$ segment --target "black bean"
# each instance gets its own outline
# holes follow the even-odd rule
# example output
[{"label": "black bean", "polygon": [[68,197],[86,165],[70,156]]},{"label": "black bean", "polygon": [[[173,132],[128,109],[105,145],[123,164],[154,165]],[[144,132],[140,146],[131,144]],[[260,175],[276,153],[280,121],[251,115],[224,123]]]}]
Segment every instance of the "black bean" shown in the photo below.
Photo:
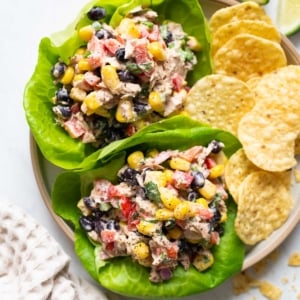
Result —
[{"label": "black bean", "polygon": [[126,59],[125,58],[125,48],[119,48],[116,52],[115,54],[118,61],[122,62],[126,62],[128,60]]},{"label": "black bean", "polygon": [[67,67],[63,62],[59,62],[57,63],[53,66],[51,70],[51,74],[52,74],[54,78],[60,78],[64,73]]},{"label": "black bean", "polygon": [[85,197],[84,196],[83,201],[86,207],[93,210],[96,209],[97,206],[95,200],[93,198],[89,197]]},{"label": "black bean", "polygon": [[71,108],[68,106],[56,105],[58,106],[54,106],[53,109],[54,113],[58,116],[64,119],[67,119],[71,117],[72,113]]},{"label": "black bean", "polygon": [[92,219],[88,216],[81,216],[79,220],[80,225],[82,228],[83,229],[88,232],[93,230],[94,228],[94,223]]},{"label": "black bean", "polygon": [[224,147],[224,144],[221,142],[216,140],[212,140],[209,144],[210,148],[211,146],[212,148],[211,152],[216,154],[220,152]]},{"label": "black bean", "polygon": [[73,102],[71,98],[69,97],[69,93],[67,89],[63,87],[64,88],[59,88],[56,93],[56,103],[64,106],[71,105]]},{"label": "black bean", "polygon": [[114,220],[109,220],[106,224],[106,229],[111,230],[116,230],[120,229],[120,226],[118,222]]},{"label": "black bean", "polygon": [[133,103],[134,111],[139,115],[145,114],[150,111],[150,106],[147,104],[140,102],[135,102]]},{"label": "black bean", "polygon": [[166,44],[168,44],[173,41],[173,37],[172,32],[168,31],[166,35],[166,37],[164,37],[164,40]]},{"label": "black bean", "polygon": [[192,174],[194,177],[192,182],[191,185],[192,188],[198,189],[204,186],[205,182],[205,178],[202,172],[198,171],[194,171],[193,173],[192,171]]},{"label": "black bean", "polygon": [[106,229],[106,221],[101,219],[94,222],[94,229],[96,232],[96,233],[100,234],[102,230]]},{"label": "black bean", "polygon": [[99,39],[107,39],[113,36],[108,32],[108,31],[104,29],[101,29],[95,32],[95,36]]},{"label": "black bean", "polygon": [[119,174],[118,173],[119,181],[120,182],[126,182],[132,185],[138,185],[137,178],[135,177],[139,174],[138,171],[129,167],[128,167]]},{"label": "black bean", "polygon": [[119,76],[120,81],[124,82],[128,82],[135,83],[137,82],[137,80],[136,76],[135,76],[127,70],[121,70],[117,72],[118,74],[118,78]]},{"label": "black bean", "polygon": [[176,223],[175,219],[168,219],[170,220],[166,220],[163,225],[164,228],[168,230],[169,230],[175,227]]},{"label": "black bean", "polygon": [[188,191],[187,199],[188,201],[192,201],[193,202],[200,197],[200,194],[195,191],[190,191],[189,193]]},{"label": "black bean", "polygon": [[89,19],[95,21],[103,19],[106,15],[106,11],[103,7],[97,6],[92,8],[88,11],[87,15]]}]

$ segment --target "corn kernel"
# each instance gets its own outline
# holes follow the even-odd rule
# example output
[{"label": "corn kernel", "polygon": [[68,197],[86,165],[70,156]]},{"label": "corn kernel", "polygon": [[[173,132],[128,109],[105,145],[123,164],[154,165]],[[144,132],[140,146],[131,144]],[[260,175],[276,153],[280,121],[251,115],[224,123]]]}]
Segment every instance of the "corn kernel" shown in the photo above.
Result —
[{"label": "corn kernel", "polygon": [[133,103],[131,99],[121,99],[119,102],[116,112],[115,117],[118,122],[123,123],[130,123],[135,121],[136,119],[136,114],[134,110]]},{"label": "corn kernel", "polygon": [[148,101],[148,102],[152,109],[157,112],[160,113],[164,111],[164,102],[159,92],[155,91],[153,91],[149,94]]},{"label": "corn kernel", "polygon": [[183,233],[181,229],[177,226],[173,227],[175,228],[170,229],[167,233],[167,237],[170,239],[178,240],[182,237]]},{"label": "corn kernel", "polygon": [[106,118],[110,118],[111,116],[110,112],[107,109],[102,106],[98,107],[94,112],[95,114]]},{"label": "corn kernel", "polygon": [[224,165],[222,164],[218,164],[216,165],[210,169],[209,178],[212,179],[222,176],[224,172]]},{"label": "corn kernel", "polygon": [[177,196],[173,190],[164,187],[160,187],[159,190],[161,198],[161,200],[165,207],[171,210],[174,210],[176,207],[181,201]]},{"label": "corn kernel", "polygon": [[203,271],[207,269],[212,266],[214,262],[214,258],[212,254],[208,251],[203,251],[203,253],[198,253],[194,259],[192,263],[198,271]]},{"label": "corn kernel", "polygon": [[149,171],[147,172],[146,173],[146,177],[145,175],[144,183],[152,182],[156,184],[159,187],[165,187],[167,183],[167,181],[165,175],[163,171]]},{"label": "corn kernel", "polygon": [[84,100],[86,97],[86,91],[83,90],[79,88],[75,87],[73,87],[70,92],[70,98],[76,101],[80,101],[80,102],[84,101]]},{"label": "corn kernel", "polygon": [[88,110],[90,114],[96,111],[101,105],[100,101],[97,99],[96,94],[95,92],[90,92],[86,97],[84,100],[84,104],[86,105],[87,109]]},{"label": "corn kernel", "polygon": [[73,81],[73,85],[77,84],[75,83],[81,81],[84,79],[84,74],[75,74],[72,81]]},{"label": "corn kernel", "polygon": [[156,149],[152,149],[147,152],[147,156],[152,158],[156,157],[159,153],[160,152]]},{"label": "corn kernel", "polygon": [[94,30],[92,26],[90,25],[86,25],[88,26],[85,26],[79,29],[79,32],[78,32],[80,39],[86,42],[88,42],[92,37],[94,33]]},{"label": "corn kernel", "polygon": [[173,157],[172,159],[171,157],[169,164],[172,169],[184,171],[189,171],[191,166],[190,162],[182,158],[178,157]]},{"label": "corn kernel", "polygon": [[165,221],[170,219],[174,217],[174,215],[173,211],[170,210],[166,208],[161,208],[156,211],[155,218],[160,221]]},{"label": "corn kernel", "polygon": [[137,169],[138,169],[140,165],[143,161],[144,159],[144,155],[142,151],[134,151],[136,152],[132,152],[127,158],[127,162],[130,168]]},{"label": "corn kernel", "polygon": [[206,179],[205,182],[204,186],[198,190],[201,195],[208,200],[211,200],[215,195],[217,191],[217,188],[215,184],[214,184],[210,181]]},{"label": "corn kernel", "polygon": [[78,66],[79,71],[91,71],[92,69],[87,58],[84,58],[80,60],[79,59]]},{"label": "corn kernel", "polygon": [[80,48],[78,48],[75,53],[75,55],[84,55],[86,51],[86,48],[82,47]]},{"label": "corn kernel", "polygon": [[106,65],[101,68],[101,77],[103,82],[109,90],[113,92],[114,94],[119,88],[121,83],[115,67],[111,65]]},{"label": "corn kernel", "polygon": [[191,205],[190,205],[191,203],[187,201],[183,201],[177,205],[174,210],[174,217],[179,220],[184,220],[189,218],[193,216],[194,216],[194,212]]},{"label": "corn kernel", "polygon": [[60,80],[61,83],[65,85],[70,84],[72,82],[74,75],[75,72],[73,67],[68,66],[65,71],[64,74]]},{"label": "corn kernel", "polygon": [[167,183],[172,183],[173,181],[174,173],[173,171],[169,169],[166,169],[163,171],[165,176],[166,182]]},{"label": "corn kernel", "polygon": [[165,61],[166,59],[166,55],[165,51],[162,46],[160,42],[156,41],[151,43],[148,46],[148,50],[156,60],[161,61]]},{"label": "corn kernel", "polygon": [[189,36],[188,39],[187,44],[190,49],[194,51],[198,51],[202,50],[202,47],[198,40],[193,36]]},{"label": "corn kernel", "polygon": [[201,205],[204,209],[208,209],[208,201],[204,198],[200,198],[196,199],[195,203],[196,201],[196,203]]},{"label": "corn kernel", "polygon": [[144,220],[141,220],[139,224],[136,225],[138,231],[143,234],[149,236],[153,236],[158,231],[158,227],[156,223],[149,222]]},{"label": "corn kernel", "polygon": [[128,18],[123,18],[119,25],[117,29],[117,31],[120,35],[124,35],[129,38],[139,38],[140,36],[140,32],[138,28],[135,24],[134,21]]},{"label": "corn kernel", "polygon": [[221,151],[216,154],[210,154],[213,158],[217,164],[221,164],[226,165],[226,164],[228,160],[228,159],[224,152],[222,151]]},{"label": "corn kernel", "polygon": [[146,259],[149,255],[150,254],[149,247],[146,243],[142,242],[140,242],[134,245],[132,250],[134,258],[138,260],[142,260]]},{"label": "corn kernel", "polygon": [[219,222],[222,223],[226,222],[227,220],[227,214],[224,210],[224,212],[221,212],[221,218]]}]

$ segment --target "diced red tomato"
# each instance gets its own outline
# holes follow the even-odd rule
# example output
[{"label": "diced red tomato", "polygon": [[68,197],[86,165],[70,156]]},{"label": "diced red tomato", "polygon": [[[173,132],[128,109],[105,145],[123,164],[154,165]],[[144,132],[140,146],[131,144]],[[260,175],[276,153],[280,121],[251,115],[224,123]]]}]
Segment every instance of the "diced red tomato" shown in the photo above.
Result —
[{"label": "diced red tomato", "polygon": [[135,203],[131,202],[129,198],[124,196],[122,196],[120,202],[120,206],[123,216],[128,220],[130,216],[132,216],[133,213],[136,209],[136,207]]},{"label": "diced red tomato", "polygon": [[136,61],[137,64],[141,64],[146,63],[150,61],[151,61],[151,59],[148,52],[147,43],[144,41],[138,41],[140,42],[136,43],[134,50],[134,54]]},{"label": "diced red tomato", "polygon": [[104,40],[104,47],[106,51],[107,49],[108,54],[113,55],[115,55],[116,51],[121,47],[121,44],[115,39],[109,38],[111,39],[108,39]]},{"label": "diced red tomato", "polygon": [[167,255],[169,258],[173,259],[177,259],[178,251],[178,246],[175,245],[166,249]]},{"label": "diced red tomato", "polygon": [[101,236],[101,240],[105,243],[111,243],[115,241],[116,233],[116,231],[115,230],[111,230],[105,229],[106,230],[102,230],[100,234]]},{"label": "diced red tomato", "polygon": [[184,189],[188,188],[191,184],[194,178],[190,173],[177,170],[174,173],[173,178],[173,182],[174,186],[178,189]]},{"label": "diced red tomato", "polygon": [[75,114],[80,111],[80,104],[78,103],[76,103],[72,105],[71,107],[71,111],[74,115]]},{"label": "diced red tomato", "polygon": [[126,136],[128,136],[128,137],[133,135],[136,131],[136,129],[134,125],[132,124],[128,124],[128,125],[126,129]]},{"label": "diced red tomato", "polygon": [[123,195],[122,191],[120,191],[118,187],[114,185],[111,184],[108,189],[108,197],[111,198],[118,198],[123,197]]},{"label": "diced red tomato", "polygon": [[216,163],[212,158],[208,157],[205,159],[205,163],[208,169],[210,169],[216,165]]},{"label": "diced red tomato", "polygon": [[179,92],[182,88],[183,87],[184,79],[182,76],[177,73],[175,73],[172,77],[172,83],[176,92]]},{"label": "diced red tomato", "polygon": [[110,242],[112,243],[107,243],[105,247],[105,251],[106,250],[110,252],[114,250],[114,245],[115,247],[114,242]]}]

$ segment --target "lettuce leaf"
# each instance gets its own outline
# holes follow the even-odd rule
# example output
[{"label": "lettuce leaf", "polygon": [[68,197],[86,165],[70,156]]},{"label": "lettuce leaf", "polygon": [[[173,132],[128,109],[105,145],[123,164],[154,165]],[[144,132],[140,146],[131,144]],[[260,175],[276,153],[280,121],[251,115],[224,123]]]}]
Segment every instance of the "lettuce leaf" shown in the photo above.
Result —
[{"label": "lettuce leaf", "polygon": [[[232,199],[228,200],[228,220],[225,226],[225,233],[222,237],[219,245],[214,248],[215,263],[209,270],[200,273],[192,267],[186,272],[181,266],[177,268],[172,279],[164,283],[154,284],[148,280],[149,273],[148,269],[135,263],[128,257],[116,258],[106,261],[100,260],[97,254],[101,245],[93,245],[81,228],[78,222],[80,213],[76,205],[80,198],[89,195],[94,178],[105,178],[115,182],[117,170],[125,163],[125,154],[137,149],[155,148],[160,149],[185,149],[197,144],[207,145],[213,139],[221,140],[225,145],[225,151],[228,156],[232,155],[241,145],[236,138],[227,132],[209,127],[196,122],[192,125],[188,118],[177,118],[176,122],[172,119],[152,125],[142,134],[138,134],[133,138],[126,141],[120,141],[118,146],[112,145],[110,154],[103,150],[98,153],[100,160],[93,164],[95,168],[77,171],[64,171],[57,176],[52,191],[52,203],[54,211],[65,220],[72,223],[75,228],[75,250],[82,264],[91,275],[95,279],[104,287],[117,293],[131,297],[151,298],[156,299],[166,297],[185,296],[204,292],[217,286],[230,277],[241,270],[245,251],[244,245],[237,236],[234,229],[234,221],[236,214],[236,206]],[[174,129],[179,120],[183,121],[178,129]]]},{"label": "lettuce leaf", "polygon": [[31,131],[44,157],[53,164],[65,169],[71,169],[78,168],[84,158],[85,158],[95,151],[95,148],[80,141],[72,139],[55,121],[54,115],[52,112],[52,98],[57,90],[49,71],[59,58],[68,63],[68,61],[78,47],[82,46],[82,41],[78,38],[77,29],[91,22],[86,15],[90,8],[96,5],[100,5],[106,8],[107,14],[105,21],[113,26],[117,25],[128,10],[138,5],[145,4],[150,4],[159,14],[162,19],[169,19],[181,24],[186,32],[197,37],[202,46],[202,51],[197,53],[198,64],[188,77],[189,84],[193,84],[196,80],[205,75],[211,73],[210,43],[210,39],[205,18],[201,8],[197,0],[182,0],[178,1],[166,0],[132,0],[128,2],[127,0],[93,0],[84,7],[73,23],[68,26],[65,30],[54,34],[50,37],[43,38],[40,42],[36,67],[24,90],[23,104],[27,121]]}]

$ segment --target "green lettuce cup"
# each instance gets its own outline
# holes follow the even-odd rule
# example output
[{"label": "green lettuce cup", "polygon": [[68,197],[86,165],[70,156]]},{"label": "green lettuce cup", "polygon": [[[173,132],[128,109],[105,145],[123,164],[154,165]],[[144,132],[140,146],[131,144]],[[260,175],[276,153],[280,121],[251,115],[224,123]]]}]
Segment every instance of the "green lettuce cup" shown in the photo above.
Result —
[{"label": "green lettuce cup", "polygon": [[82,46],[83,42],[78,33],[80,29],[93,23],[86,15],[92,7],[101,6],[105,8],[106,13],[102,21],[113,27],[117,26],[128,12],[139,5],[147,6],[157,12],[159,17],[159,21],[170,20],[182,25],[184,31],[189,35],[195,37],[201,46],[201,51],[195,52],[197,63],[192,70],[188,74],[187,81],[190,86],[201,77],[211,73],[210,39],[205,17],[201,8],[197,0],[182,0],[178,1],[164,0],[154,0],[150,1],[134,0],[129,1],[123,0],[93,0],[86,5],[81,11],[76,19],[64,30],[42,39],[39,46],[38,59],[35,69],[25,88],[23,104],[26,116],[31,132],[41,151],[45,158],[53,164],[64,169],[73,169],[80,168],[82,161],[96,150],[93,146],[78,139],[71,138],[69,134],[57,123],[53,111],[53,98],[57,90],[57,86],[51,73],[51,69],[59,60],[65,64],[69,63],[76,50]]},{"label": "green lettuce cup", "polygon": [[105,179],[116,183],[118,170],[126,163],[126,156],[136,150],[158,149],[159,151],[171,149],[184,150],[196,145],[202,145],[207,146],[210,141],[215,140],[221,141],[225,146],[223,150],[228,158],[241,146],[238,140],[230,133],[203,125],[196,122],[192,123],[186,118],[178,118],[183,122],[189,123],[189,128],[183,126],[176,129],[172,128],[175,124],[168,120],[149,126],[150,130],[143,135],[139,135],[134,139],[128,140],[126,144],[121,144],[110,152],[98,152],[98,161],[93,164],[94,168],[78,171],[64,171],[57,176],[52,191],[52,205],[55,212],[74,228],[75,242],[75,250],[83,266],[100,285],[112,291],[126,296],[147,299],[158,299],[187,296],[204,292],[214,288],[241,270],[245,252],[245,247],[236,234],[234,228],[234,223],[237,209],[234,201],[230,198],[226,200],[227,212],[227,220],[224,224],[224,233],[220,239],[220,243],[212,248],[214,263],[210,268],[202,272],[197,271],[193,266],[185,271],[180,265],[176,268],[171,279],[160,283],[149,282],[149,269],[138,264],[129,257],[118,257],[106,260],[101,260],[99,254],[101,248],[100,244],[92,242],[79,224],[81,212],[76,205],[81,198],[90,194],[95,179]]}]

